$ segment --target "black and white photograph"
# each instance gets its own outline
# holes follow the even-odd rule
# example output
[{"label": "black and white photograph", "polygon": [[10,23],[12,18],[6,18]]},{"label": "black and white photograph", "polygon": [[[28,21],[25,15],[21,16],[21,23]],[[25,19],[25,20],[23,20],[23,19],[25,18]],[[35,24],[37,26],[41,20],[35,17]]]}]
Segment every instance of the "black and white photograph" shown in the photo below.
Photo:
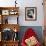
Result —
[{"label": "black and white photograph", "polygon": [[25,20],[27,20],[32,21],[37,19],[37,11],[36,13],[37,9],[36,7],[26,7],[25,10]]}]

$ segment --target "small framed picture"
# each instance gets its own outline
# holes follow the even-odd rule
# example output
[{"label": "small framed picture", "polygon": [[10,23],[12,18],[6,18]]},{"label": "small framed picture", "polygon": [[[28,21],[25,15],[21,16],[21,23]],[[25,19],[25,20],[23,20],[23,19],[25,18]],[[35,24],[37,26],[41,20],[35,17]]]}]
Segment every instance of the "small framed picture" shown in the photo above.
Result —
[{"label": "small framed picture", "polygon": [[9,10],[2,10],[2,15],[9,15]]},{"label": "small framed picture", "polygon": [[25,20],[29,21],[33,21],[37,20],[37,8],[35,7],[26,7],[25,10]]}]

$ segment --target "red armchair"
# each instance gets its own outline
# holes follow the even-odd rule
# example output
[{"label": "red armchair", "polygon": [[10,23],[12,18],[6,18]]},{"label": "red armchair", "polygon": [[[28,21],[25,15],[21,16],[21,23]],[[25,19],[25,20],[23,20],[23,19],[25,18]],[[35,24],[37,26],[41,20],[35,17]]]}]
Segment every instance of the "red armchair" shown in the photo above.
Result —
[{"label": "red armchair", "polygon": [[38,41],[37,36],[33,29],[31,28],[27,29],[27,31],[25,33],[23,38],[22,39],[21,46],[41,46],[40,42]]}]

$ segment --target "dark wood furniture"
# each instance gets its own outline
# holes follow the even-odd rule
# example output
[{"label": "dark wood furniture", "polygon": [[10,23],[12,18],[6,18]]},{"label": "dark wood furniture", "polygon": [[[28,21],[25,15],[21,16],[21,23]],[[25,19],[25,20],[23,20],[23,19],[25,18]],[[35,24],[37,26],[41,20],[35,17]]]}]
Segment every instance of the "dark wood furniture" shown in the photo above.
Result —
[{"label": "dark wood furniture", "polygon": [[[15,39],[15,40],[13,40],[12,39],[7,41],[7,40],[4,40],[2,36],[2,32],[5,32],[5,31],[3,31],[4,29],[8,28],[8,29],[10,29],[15,32],[15,33],[19,31],[18,17],[19,17],[19,7],[0,7],[0,32],[1,32],[1,34],[0,34],[1,38],[0,39],[1,41],[0,41],[0,46],[18,46],[19,40],[17,40]],[[16,17],[17,16],[17,21],[16,21],[16,24],[10,24],[8,23],[8,18],[6,17],[13,16]],[[5,19],[6,18],[6,19]],[[5,20],[5,21],[4,20]],[[3,39],[3,40],[2,40]]]},{"label": "dark wood furniture", "polygon": [[18,46],[18,41],[4,41],[6,42],[2,42],[3,46]]}]

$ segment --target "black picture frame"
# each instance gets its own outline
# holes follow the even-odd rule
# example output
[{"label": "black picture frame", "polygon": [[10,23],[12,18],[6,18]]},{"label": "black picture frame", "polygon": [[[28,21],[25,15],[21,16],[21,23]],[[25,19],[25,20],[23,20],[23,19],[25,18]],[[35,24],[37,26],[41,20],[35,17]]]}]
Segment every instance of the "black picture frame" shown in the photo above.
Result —
[{"label": "black picture frame", "polygon": [[37,20],[37,8],[35,7],[25,7],[25,20],[28,21],[33,21]]}]

